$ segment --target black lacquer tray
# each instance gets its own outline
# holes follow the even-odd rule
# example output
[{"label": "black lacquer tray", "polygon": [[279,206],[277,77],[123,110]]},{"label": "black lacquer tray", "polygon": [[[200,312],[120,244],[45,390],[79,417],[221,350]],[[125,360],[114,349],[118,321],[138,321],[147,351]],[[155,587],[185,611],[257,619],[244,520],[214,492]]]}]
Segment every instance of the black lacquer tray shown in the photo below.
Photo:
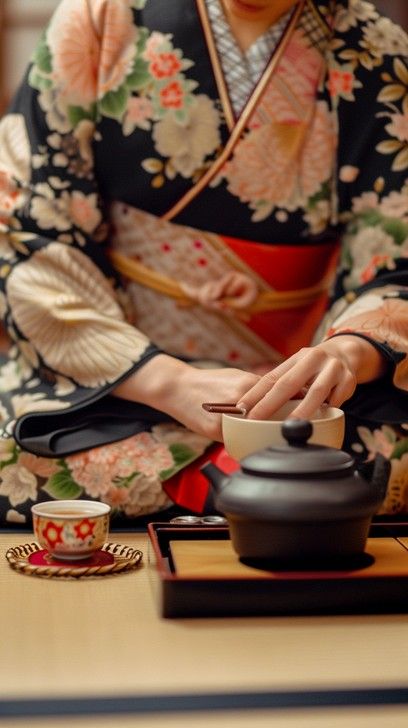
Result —
[{"label": "black lacquer tray", "polygon": [[204,526],[164,523],[149,523],[148,530],[150,540],[148,553],[149,571],[162,617],[198,617],[378,613],[408,613],[408,524],[377,523],[372,527],[365,552],[362,556],[329,562],[285,564],[261,563],[241,563],[232,548],[227,526]]}]

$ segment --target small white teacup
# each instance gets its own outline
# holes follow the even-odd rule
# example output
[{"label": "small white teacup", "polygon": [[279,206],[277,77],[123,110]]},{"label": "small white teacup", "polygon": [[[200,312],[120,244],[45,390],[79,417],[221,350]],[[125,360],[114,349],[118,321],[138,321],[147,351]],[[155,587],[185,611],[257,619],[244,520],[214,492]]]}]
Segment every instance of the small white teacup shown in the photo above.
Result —
[{"label": "small white teacup", "polygon": [[45,549],[54,557],[59,560],[75,561],[88,558],[104,545],[109,533],[109,514],[111,509],[109,505],[101,502],[77,499],[79,500],[58,500],[39,503],[32,506],[33,526],[34,534],[41,547]]},{"label": "small white teacup", "polygon": [[[284,405],[267,420],[256,420],[248,419],[240,415],[230,415],[223,413],[222,418],[222,429],[225,448],[230,456],[237,460],[241,460],[248,455],[268,447],[275,447],[286,443],[281,431],[284,420],[290,417],[295,407],[299,404],[299,400],[291,400]],[[308,442],[340,449],[344,440],[345,425],[344,412],[340,409],[334,407],[322,405],[309,420],[313,427],[313,433]]]}]

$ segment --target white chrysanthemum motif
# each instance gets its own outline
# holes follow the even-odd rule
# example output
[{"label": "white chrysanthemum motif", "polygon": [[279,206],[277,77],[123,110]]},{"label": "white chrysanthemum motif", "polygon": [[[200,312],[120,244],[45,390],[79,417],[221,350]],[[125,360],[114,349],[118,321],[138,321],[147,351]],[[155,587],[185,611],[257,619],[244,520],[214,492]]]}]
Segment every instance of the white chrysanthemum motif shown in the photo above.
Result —
[{"label": "white chrysanthemum motif", "polygon": [[372,191],[364,192],[358,197],[352,197],[352,212],[356,214],[363,213],[369,210],[373,210],[379,208],[379,196],[376,192]]},{"label": "white chrysanthemum motif", "polygon": [[65,231],[70,229],[72,222],[69,213],[69,199],[68,195],[64,195],[57,199],[54,195],[50,187],[45,195],[33,196],[30,208],[31,217],[37,222],[39,228],[45,230],[54,229],[58,231]]},{"label": "white chrysanthemum motif", "polygon": [[35,501],[37,497],[37,480],[34,474],[30,473],[26,468],[21,466],[17,463],[4,466],[1,472],[0,495],[8,497],[9,501],[12,506],[17,506],[29,500]]},{"label": "white chrysanthemum motif", "polygon": [[331,210],[330,202],[327,200],[319,200],[304,216],[304,218],[309,225],[311,234],[318,234],[327,229],[328,221],[330,220]]},{"label": "white chrysanthemum motif", "polygon": [[381,213],[385,216],[399,218],[408,221],[408,191],[404,190],[403,192],[393,191],[386,197],[382,199],[379,208]]},{"label": "white chrysanthemum motif", "polygon": [[25,122],[23,115],[19,114],[8,114],[0,122],[0,168],[8,174],[22,182],[27,182],[30,177],[30,155],[31,153],[29,140]]},{"label": "white chrysanthemum motif", "polygon": [[141,474],[135,478],[130,487],[128,493],[128,499],[123,508],[126,515],[131,516],[137,516],[150,513],[161,510],[169,506],[171,502],[162,487],[160,480],[155,476],[150,476]]},{"label": "white chrysanthemum motif", "polygon": [[67,112],[67,106],[66,99],[59,95],[54,88],[42,90],[38,97],[38,102],[40,107],[44,111],[48,128],[56,131],[61,134],[65,134],[72,130],[72,125]]},{"label": "white chrysanthemum motif", "polygon": [[212,154],[220,142],[219,126],[220,122],[219,114],[212,101],[202,94],[196,97],[196,103],[191,108],[185,123],[177,122],[170,114],[156,124],[153,134],[157,149],[162,156],[169,158],[174,168],[181,175],[186,178],[190,178],[203,163],[207,155]]},{"label": "white chrysanthemum motif", "polygon": [[347,32],[352,27],[356,27],[359,21],[365,22],[369,20],[373,20],[378,17],[378,13],[371,2],[367,2],[364,0],[353,0],[353,2],[348,3],[346,8],[339,4],[336,6],[335,15],[335,28],[340,32]]},{"label": "white chrysanthemum motif", "polygon": [[403,253],[401,247],[396,244],[392,236],[385,232],[382,227],[378,226],[372,226],[361,229],[356,235],[348,239],[348,250],[353,262],[351,273],[345,279],[344,283],[347,289],[365,282],[371,277],[370,269],[381,263],[381,267],[387,266],[390,269],[395,268],[394,259],[400,257]]},{"label": "white chrysanthemum motif", "polygon": [[26,516],[20,513],[14,509],[11,509],[7,511],[6,517],[6,521],[12,523],[25,523],[26,521]]},{"label": "white chrysanthemum motif", "polygon": [[33,254],[30,259],[22,263],[13,270],[8,279],[9,302],[16,322],[23,335],[34,345],[46,364],[52,369],[84,386],[95,387],[114,381],[128,370],[147,347],[148,341],[142,334],[125,322],[122,311],[117,302],[111,285],[92,261],[78,250],[53,243]]},{"label": "white chrysanthemum motif", "polygon": [[8,360],[0,369],[0,392],[11,391],[18,388],[22,385],[22,379],[20,370],[17,362],[13,360]]},{"label": "white chrysanthemum motif", "polygon": [[401,27],[391,21],[389,18],[381,17],[375,22],[368,23],[363,30],[364,36],[364,45],[373,53],[380,56],[385,55],[408,55],[408,36]]}]

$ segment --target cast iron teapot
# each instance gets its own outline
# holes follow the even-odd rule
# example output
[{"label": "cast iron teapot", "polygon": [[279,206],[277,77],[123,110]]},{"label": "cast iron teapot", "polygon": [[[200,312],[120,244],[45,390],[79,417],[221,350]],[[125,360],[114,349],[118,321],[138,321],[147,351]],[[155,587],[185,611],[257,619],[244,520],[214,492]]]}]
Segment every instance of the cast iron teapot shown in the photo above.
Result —
[{"label": "cast iron teapot", "polygon": [[364,551],[371,521],[384,499],[390,464],[381,455],[377,456],[369,479],[356,469],[354,458],[344,451],[308,443],[313,430],[310,421],[291,418],[282,423],[282,433],[288,444],[276,447],[270,447],[245,457],[240,463],[241,469],[228,477],[214,464],[208,463],[201,468],[215,490],[215,507],[225,515],[228,521],[232,544],[239,557],[249,559],[295,560],[313,558],[326,558],[361,555]]}]

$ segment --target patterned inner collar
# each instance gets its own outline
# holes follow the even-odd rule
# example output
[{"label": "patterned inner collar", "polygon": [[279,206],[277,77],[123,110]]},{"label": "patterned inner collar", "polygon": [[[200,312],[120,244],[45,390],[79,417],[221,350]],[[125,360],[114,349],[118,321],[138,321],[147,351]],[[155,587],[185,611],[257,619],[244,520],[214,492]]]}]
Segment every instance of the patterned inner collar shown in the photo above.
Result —
[{"label": "patterned inner collar", "polygon": [[242,51],[232,33],[222,7],[221,0],[205,0],[217,50],[229,93],[232,106],[236,115],[239,116],[271,57],[280,40],[293,11],[292,9],[282,16],[277,23],[272,26],[249,47],[246,52]]}]

